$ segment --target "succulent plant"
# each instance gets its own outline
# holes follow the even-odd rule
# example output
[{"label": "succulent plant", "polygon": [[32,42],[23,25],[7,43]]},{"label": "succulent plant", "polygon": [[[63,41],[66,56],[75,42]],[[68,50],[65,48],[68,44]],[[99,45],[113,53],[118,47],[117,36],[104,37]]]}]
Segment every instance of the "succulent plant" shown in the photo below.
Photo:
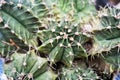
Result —
[{"label": "succulent plant", "polygon": [[50,24],[48,29],[40,31],[41,32],[38,32],[39,37],[40,35],[40,39],[43,43],[38,49],[39,51],[44,53],[49,54],[49,60],[54,63],[55,62],[61,61],[67,65],[68,66],[70,66],[71,65],[74,58],[75,57],[87,57],[87,52],[84,47],[85,42],[89,41],[90,37],[81,32],[80,27],[79,29],[80,25],[79,23],[71,23],[68,21],[67,21],[64,20],[59,23],[55,22],[51,22],[51,24]]},{"label": "succulent plant", "polygon": [[86,0],[82,1],[84,0],[73,0],[73,3],[75,11],[74,13],[76,14],[74,14],[76,19],[81,21],[81,23],[85,23],[90,22],[93,16],[95,16],[97,11],[96,10],[92,1]]},{"label": "succulent plant", "polygon": [[89,22],[92,17],[94,13],[96,13],[95,7],[94,6],[92,2],[88,0],[83,0],[85,1],[81,0],[64,0],[66,1],[62,0],[58,1],[60,0],[44,0],[44,4],[45,2],[47,7],[48,5],[48,11],[47,15],[49,16],[45,17],[44,23],[45,22],[48,20],[51,20],[60,21],[64,18],[68,19],[72,21],[73,20],[77,21],[81,21],[82,23]]},{"label": "succulent plant", "polygon": [[103,52],[108,52],[113,48],[117,47],[119,45],[120,41],[120,34],[119,36],[120,32],[120,28],[119,30],[120,23],[120,19],[119,12],[120,10],[116,9],[108,8],[110,9],[105,9],[98,14],[99,16],[100,21],[98,26],[96,27],[99,27],[94,30],[93,30],[92,34],[93,32],[93,40],[94,38],[93,44],[93,48],[92,48],[90,53],[94,55],[94,54],[98,53],[101,54]]},{"label": "succulent plant", "polygon": [[[104,65],[108,64],[110,65],[105,67],[110,70],[104,70],[106,71],[102,73],[112,73],[117,70],[118,72],[119,70],[119,49],[120,37],[119,33],[120,35],[120,28],[119,30],[120,22],[120,18],[119,14],[120,10],[118,9],[113,8],[109,8],[107,9],[103,9],[103,10],[98,12],[98,16],[97,16],[99,20],[97,21],[99,21],[96,28],[94,26],[92,30],[92,32],[91,30],[93,37],[92,35],[93,39],[92,37],[93,41],[93,45],[91,49],[89,50],[89,54],[99,57],[101,56],[103,57],[98,59],[104,59],[102,60],[105,64]],[[99,58],[95,58],[95,60],[97,59]],[[100,65],[99,68],[100,69],[101,69]]]},{"label": "succulent plant", "polygon": [[110,64],[111,66],[111,72],[115,71],[119,72],[120,68],[120,56],[119,47],[118,47],[111,49],[110,52],[109,52],[105,54],[104,52],[103,57],[104,55],[103,59],[105,62]]},{"label": "succulent plant", "polygon": [[70,68],[69,69],[67,68],[63,68],[61,73],[60,80],[97,80],[99,78],[96,73],[95,74],[93,70],[89,68],[85,69],[80,67],[74,67]]},{"label": "succulent plant", "polygon": [[[0,0],[0,55],[7,57],[10,55],[14,59],[9,63],[5,65],[5,73],[9,79],[20,80],[28,80],[32,79],[37,80],[55,80],[57,76],[50,68],[55,66],[51,64],[51,63],[56,65],[60,62],[64,63],[61,70],[59,75],[60,80],[95,80],[99,78],[95,73],[99,74],[99,72],[94,73],[94,71],[89,68],[90,67],[94,68],[89,65],[90,61],[92,63],[89,59],[94,60],[93,64],[96,63],[98,64],[98,68],[102,68],[99,63],[103,64],[105,67],[107,63],[113,66],[112,67],[107,65],[108,69],[112,69],[113,71],[117,70],[119,73],[120,67],[120,57],[119,53],[120,43],[120,9],[110,8],[104,9],[99,11],[95,10],[94,4],[89,0]],[[47,60],[42,58],[35,54],[38,50],[40,54],[47,54]],[[38,43],[36,39],[39,38],[42,43],[38,48]],[[117,72],[113,79],[119,79],[119,74]],[[75,63],[80,63],[80,66],[74,66]],[[88,69],[86,68],[81,68],[82,65],[88,67]],[[81,62],[77,62],[76,58],[81,60]],[[56,68],[56,73],[60,70]],[[50,63],[48,68],[48,59]],[[98,59],[102,60],[96,60],[96,55]],[[64,65],[68,67],[66,68],[63,67]],[[102,58],[99,56],[98,55],[102,55]],[[89,67],[86,65],[87,62]],[[13,52],[14,54],[9,54]],[[90,58],[92,54],[92,59]]]},{"label": "succulent plant", "polygon": [[35,51],[30,51],[25,54],[15,53],[12,55],[12,57],[13,61],[10,63],[5,65],[5,73],[8,77],[9,79],[18,80],[28,80],[32,79],[37,80],[56,80],[54,79],[58,76],[51,71],[52,70],[47,69],[48,67],[47,68],[48,63],[47,65],[47,60],[38,56],[33,52]]},{"label": "succulent plant", "polygon": [[38,29],[41,24],[40,19],[44,16],[47,11],[47,9],[45,5],[40,1],[42,0],[3,0],[1,1],[0,2],[1,6],[0,7],[0,53],[2,54],[6,53],[7,54],[10,52],[17,50],[21,50],[22,49],[27,50],[28,48],[28,46],[34,46],[34,48],[37,44],[36,37],[36,32]]}]

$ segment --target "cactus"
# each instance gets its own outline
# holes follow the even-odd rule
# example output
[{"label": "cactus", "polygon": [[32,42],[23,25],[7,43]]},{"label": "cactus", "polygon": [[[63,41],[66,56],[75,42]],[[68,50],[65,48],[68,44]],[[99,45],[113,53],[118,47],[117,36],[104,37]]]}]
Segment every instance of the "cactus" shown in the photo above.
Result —
[{"label": "cactus", "polygon": [[2,1],[0,4],[1,4],[0,9],[0,52],[3,56],[4,53],[8,53],[16,50],[28,50],[28,46],[32,47],[32,46],[36,47],[37,43],[36,38],[36,31],[39,29],[43,29],[40,27],[41,28],[37,27],[41,25],[41,21],[40,21],[43,16],[44,16],[47,11],[47,9],[45,5],[39,0],[34,0],[36,1],[30,0],[5,0],[7,1],[1,0],[4,1],[4,5]]},{"label": "cactus", "polygon": [[97,80],[99,77],[98,78],[97,74],[95,74],[93,70],[89,68],[85,69],[77,66],[78,67],[73,67],[69,69],[67,68],[63,68],[60,76],[60,80]]},{"label": "cactus", "polygon": [[100,12],[100,14],[98,14],[99,16],[100,21],[98,27],[99,28],[97,28],[92,31],[93,35],[94,42],[93,43],[93,48],[92,48],[90,53],[94,55],[97,53],[101,54],[101,53],[106,51],[107,52],[108,52],[113,48],[117,47],[120,41],[120,37],[119,33],[120,35],[120,30],[119,28],[120,24],[119,11],[120,11],[119,9],[115,9],[109,8],[110,9],[106,9]]},{"label": "cactus", "polygon": [[103,59],[105,62],[110,64],[111,66],[111,72],[115,71],[119,72],[120,68],[120,56],[119,47],[118,47],[111,49],[110,52],[109,51],[106,55],[104,52],[103,56],[104,55]]},{"label": "cactus", "polygon": [[[78,23],[71,23],[68,21],[63,20],[63,21],[59,22],[61,23],[51,22],[50,26],[49,24],[49,29],[38,32],[38,36],[39,35],[41,40],[43,43],[38,49],[39,51],[44,53],[49,54],[49,60],[54,63],[55,62],[61,61],[67,65],[68,66],[70,66],[71,65],[74,58],[75,57],[87,57],[87,52],[84,47],[85,42],[87,42],[90,38],[82,33],[79,28],[80,24]],[[46,37],[47,36],[49,37]]]},{"label": "cactus", "polygon": [[25,54],[15,53],[12,55],[12,60],[14,60],[10,63],[5,65],[5,73],[8,77],[10,79],[19,80],[23,79],[21,80],[28,80],[32,79],[37,80],[55,80],[55,79],[57,75],[56,75],[52,72],[50,72],[52,71],[46,68],[48,68],[47,65],[47,60],[38,56],[33,52],[35,51],[30,51]]},{"label": "cactus", "polygon": [[62,0],[44,0],[44,1],[48,7],[48,16],[46,17],[45,18],[44,22],[46,22],[46,20],[51,20],[60,21],[65,17],[67,19],[71,20],[80,21],[86,23],[84,22],[89,22],[93,14],[96,13],[95,7],[94,6],[92,2],[88,0],[83,0],[85,1],[81,0],[64,0],[66,1]]},{"label": "cactus", "polygon": [[81,23],[86,23],[91,21],[89,20],[93,19],[91,18],[96,15],[96,10],[94,6],[92,1],[86,0],[82,1],[84,0],[73,0],[73,2],[75,10],[75,17],[76,19],[81,21]]},{"label": "cactus", "polygon": [[[92,33],[93,37],[93,46],[89,52],[89,54],[100,57],[101,56],[103,57],[98,59],[103,59],[105,63],[105,64],[109,64],[109,66],[107,66],[109,70],[109,72],[107,69],[105,73],[113,73],[115,71],[119,71],[119,49],[120,37],[119,33],[120,35],[120,28],[119,30],[120,22],[120,18],[119,14],[120,10],[118,9],[113,8],[109,8],[107,9],[103,9],[103,10],[98,12],[98,16],[96,17],[99,17],[99,23],[96,28],[94,28],[92,32],[93,34]],[[94,58],[97,59],[99,58]],[[101,68],[100,66],[99,68]]]},{"label": "cactus", "polygon": [[[57,76],[50,68],[50,67],[54,67],[53,62],[58,67],[57,62],[61,62],[64,63],[60,72],[61,73],[59,77],[62,80],[79,80],[77,79],[84,80],[95,80],[99,77],[94,73],[94,71],[90,69],[82,68],[80,66],[74,67],[74,59],[76,62],[76,58],[81,60],[84,59],[83,62],[79,62],[85,65],[90,62],[91,56],[96,58],[96,56],[100,57],[99,59],[104,59],[102,60],[96,60],[95,64],[96,63],[103,63],[100,61],[111,64],[113,69],[119,71],[119,50],[120,44],[119,46],[120,40],[120,10],[113,8],[104,9],[100,11],[96,11],[94,6],[91,1],[87,0],[31,0],[0,0],[0,53],[2,57],[12,55],[13,61],[5,65],[5,72],[9,79],[20,80],[27,80],[31,79],[38,80],[55,80]],[[38,50],[40,54],[47,54],[47,57],[50,63],[49,67],[46,59],[41,58],[35,54]],[[38,43],[36,39],[38,36],[43,44],[38,47]],[[63,68],[64,64],[68,68]],[[98,55],[102,55],[102,58]],[[57,73],[59,69],[56,69]],[[32,49],[34,51],[29,51]],[[14,52],[14,54],[9,54]],[[95,72],[98,73],[100,72]]]},{"label": "cactus", "polygon": [[[70,66],[71,65],[75,55],[75,57],[87,56],[86,57],[88,56],[86,51],[84,47],[83,46],[85,43],[86,42],[90,40],[90,38],[86,38],[90,35],[88,34],[84,34],[84,31],[78,29],[81,27],[82,27],[83,23],[85,24],[85,23],[90,21],[91,16],[93,16],[92,11],[91,13],[91,9],[94,13],[95,11],[95,9],[93,5],[87,0],[84,1],[80,0],[65,0],[67,1],[60,0],[62,1],[55,0],[51,1],[45,0],[47,1],[43,1],[47,4],[49,1],[49,4],[47,6],[51,7],[47,10],[49,11],[47,20],[45,16],[45,20],[43,24],[44,25],[46,25],[46,30],[45,30],[38,32],[39,37],[40,35],[40,40],[41,40],[43,44],[37,49],[41,52],[43,52],[51,55],[48,57],[50,61],[55,62],[61,61],[67,65],[68,66]],[[79,8],[77,3],[82,3],[81,4],[81,5],[84,5]],[[90,10],[86,9],[89,7],[90,7]],[[79,49],[77,49],[77,47],[82,47]],[[48,35],[51,37],[46,37]],[[65,16],[65,20],[64,18]],[[65,38],[66,36],[66,40]],[[78,36],[78,40],[77,38]],[[62,45],[63,47],[61,47]],[[64,49],[62,48],[64,47]],[[67,57],[68,55],[68,59]],[[70,39],[67,39],[68,38]]]}]

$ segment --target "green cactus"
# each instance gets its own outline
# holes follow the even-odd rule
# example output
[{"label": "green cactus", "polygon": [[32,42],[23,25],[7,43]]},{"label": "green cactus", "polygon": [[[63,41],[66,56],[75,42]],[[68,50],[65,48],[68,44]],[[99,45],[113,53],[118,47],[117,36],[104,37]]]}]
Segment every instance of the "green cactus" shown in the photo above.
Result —
[{"label": "green cactus", "polygon": [[97,53],[102,54],[100,53],[107,51],[105,52],[109,52],[111,49],[116,47],[120,42],[120,28],[119,30],[120,23],[119,12],[120,10],[116,9],[111,9],[111,8],[104,11],[101,11],[103,14],[100,13],[100,15],[98,14],[100,16],[99,20],[100,18],[100,23],[98,27],[98,30],[97,27],[94,31],[93,29],[93,37],[94,41],[93,44],[93,48],[92,48],[90,53],[94,55],[95,54]]},{"label": "green cactus", "polygon": [[12,50],[15,51],[16,49],[23,50],[23,49],[26,50],[28,49],[28,46],[32,46],[36,47],[37,43],[36,38],[36,32],[38,29],[42,29],[41,27],[39,28],[40,24],[41,26],[41,21],[40,21],[43,16],[44,16],[47,11],[47,9],[45,5],[40,1],[42,0],[34,0],[36,1],[32,0],[5,0],[7,1],[2,0],[4,1],[4,4],[1,5],[0,12],[0,53],[2,54],[12,52]]},{"label": "green cactus", "polygon": [[67,68],[63,68],[60,76],[60,80],[97,80],[99,77],[98,78],[97,74],[95,74],[93,70],[89,68],[85,69],[84,69],[80,67],[74,67],[69,69]]},{"label": "green cactus", "polygon": [[92,2],[93,1],[86,0],[82,1],[84,0],[73,0],[75,11],[75,17],[76,19],[81,21],[81,23],[85,23],[89,22],[92,18],[94,16],[95,16],[97,11],[96,10]]},{"label": "green cactus", "polygon": [[[104,57],[96,59],[102,59],[97,61],[102,61],[106,63],[112,64],[113,68],[119,71],[120,63],[119,49],[120,45],[119,46],[120,40],[120,10],[113,8],[104,9],[100,11],[96,12],[94,5],[91,1],[87,0],[1,0],[0,3],[0,53],[2,57],[11,55],[10,53],[17,52],[12,55],[13,61],[5,65],[5,72],[9,79],[20,80],[28,80],[32,79],[37,80],[55,80],[57,76],[48,66],[47,60],[39,57],[35,53],[35,51],[39,50],[40,54],[48,54],[48,60],[58,66],[55,62],[60,62],[64,63],[60,72],[60,77],[59,75],[60,80],[94,80],[98,79],[98,77],[93,70],[79,67],[74,67],[70,65],[74,65],[75,58],[84,59],[83,63],[81,62],[76,62],[86,66],[86,61],[90,62],[89,59],[94,56],[95,58],[99,54]],[[39,37],[42,44],[37,49],[37,37]],[[70,68],[63,68],[64,65]],[[27,53],[20,54],[24,51]],[[34,51],[27,51],[31,49]],[[54,66],[50,64],[51,68]],[[56,73],[58,70],[56,68]],[[100,72],[95,72],[98,73]]]},{"label": "green cactus", "polygon": [[[118,9],[113,8],[109,8],[107,9],[103,9],[103,10],[98,12],[98,16],[96,17],[99,17],[98,24],[93,24],[98,26],[96,28],[96,26],[91,30],[93,38],[92,37],[93,41],[93,46],[89,52],[90,55],[92,55],[100,57],[102,56],[103,57],[98,59],[104,59],[102,61],[106,63],[104,65],[108,64],[106,65],[108,66],[106,66],[108,70],[104,70],[106,71],[102,73],[106,73],[109,75],[108,73],[111,73],[117,70],[118,72],[119,70],[119,51],[120,35],[120,19],[119,14],[120,10]],[[97,58],[93,59],[95,60],[99,58]],[[100,65],[99,68],[101,69]],[[103,75],[105,74],[101,74]]]},{"label": "green cactus", "polygon": [[[48,10],[49,12],[48,13],[49,17],[48,15],[47,20],[51,20],[60,21],[65,17],[65,18],[71,20],[72,22],[72,20],[76,21],[80,21],[86,23],[84,22],[89,22],[93,14],[96,13],[95,7],[94,7],[93,3],[88,0],[83,0],[85,1],[81,0],[46,0],[43,2],[45,2],[48,7],[49,5]],[[46,21],[46,17],[44,21],[45,23]]]},{"label": "green cactus", "polygon": [[28,80],[32,79],[37,80],[56,80],[54,79],[58,76],[51,71],[52,70],[47,69],[48,67],[47,68],[48,63],[47,65],[47,60],[43,58],[38,57],[34,52],[35,51],[30,51],[25,54],[14,53],[12,56],[13,61],[10,63],[5,65],[5,72],[9,79],[20,80]]},{"label": "green cactus", "polygon": [[67,65],[68,66],[70,66],[71,65],[74,58],[75,57],[87,57],[87,52],[83,46],[85,42],[87,42],[90,38],[85,35],[84,36],[84,32],[83,34],[80,29],[79,30],[80,24],[78,23],[71,23],[68,21],[63,20],[63,21],[59,22],[61,23],[51,22],[50,26],[49,24],[49,29],[38,32],[39,37],[40,35],[40,40],[44,43],[37,49],[41,52],[45,52],[43,53],[49,54],[49,58],[53,63],[56,62],[61,61]]},{"label": "green cactus", "polygon": [[114,71],[118,71],[119,73],[120,67],[120,57],[119,46],[115,48],[114,48],[111,50],[110,51],[108,54],[104,54],[104,58],[103,56],[104,62],[105,60],[107,64],[108,62],[111,66],[111,72]]}]

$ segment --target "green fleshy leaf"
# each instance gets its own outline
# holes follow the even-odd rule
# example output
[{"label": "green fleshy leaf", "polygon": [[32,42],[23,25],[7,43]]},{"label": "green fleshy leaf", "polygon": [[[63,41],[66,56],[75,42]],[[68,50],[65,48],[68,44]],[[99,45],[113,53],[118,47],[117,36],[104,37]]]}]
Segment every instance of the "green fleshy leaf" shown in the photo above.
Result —
[{"label": "green fleshy leaf", "polygon": [[[51,22],[50,28],[47,30],[41,31],[41,32],[37,34],[40,35],[40,39],[42,39],[42,45],[37,49],[41,52],[49,54],[49,57],[50,61],[55,62],[56,62],[60,61],[64,63],[68,66],[70,66],[71,65],[74,58],[74,56],[82,57],[86,57],[88,56],[86,51],[83,45],[85,45],[83,44],[89,40],[89,37],[86,36],[82,34],[82,33],[79,29],[79,24],[74,24],[73,22],[73,24],[63,20],[59,24],[55,22]],[[49,35],[50,35],[50,37],[46,37]]]},{"label": "green fleshy leaf", "polygon": [[46,78],[50,80],[56,80],[54,79],[58,76],[56,75],[52,72],[51,73],[48,69],[47,71],[48,66],[47,68],[48,63],[47,65],[47,60],[43,58],[41,58],[34,53],[34,51],[30,51],[26,54],[21,54],[15,53],[12,55],[13,61],[10,63],[5,65],[5,74],[9,77],[7,78],[11,78],[11,77],[16,80],[20,79],[21,78],[26,77],[25,80],[31,79],[38,80],[41,78],[44,80],[46,79],[45,75],[47,76],[51,75],[52,76]]}]

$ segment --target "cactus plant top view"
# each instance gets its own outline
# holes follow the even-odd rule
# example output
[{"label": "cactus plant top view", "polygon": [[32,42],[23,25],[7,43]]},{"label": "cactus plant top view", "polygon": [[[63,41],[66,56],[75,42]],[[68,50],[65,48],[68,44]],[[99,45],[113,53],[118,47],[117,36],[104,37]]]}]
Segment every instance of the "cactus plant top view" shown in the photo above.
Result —
[{"label": "cactus plant top view", "polygon": [[[38,47],[39,51],[49,54],[47,53],[51,54],[49,56],[50,61],[54,62],[58,61],[62,61],[63,62],[67,65],[69,66],[71,65],[74,58],[75,57],[87,57],[87,52],[84,47],[83,44],[89,40],[89,38],[81,32],[79,28],[80,26],[80,24],[78,23],[74,24],[76,23],[69,23],[69,21],[67,21],[63,20],[63,21],[59,23],[51,22],[50,26],[49,24],[49,29],[41,31],[38,34],[40,35],[40,39],[41,39],[43,43],[44,42],[39,48]],[[50,35],[47,37],[45,36]]]},{"label": "cactus plant top view", "polygon": [[119,0],[0,0],[0,80],[119,80],[120,78],[119,73],[120,75],[120,54],[119,50],[120,46],[120,10],[119,6],[120,2]]}]

